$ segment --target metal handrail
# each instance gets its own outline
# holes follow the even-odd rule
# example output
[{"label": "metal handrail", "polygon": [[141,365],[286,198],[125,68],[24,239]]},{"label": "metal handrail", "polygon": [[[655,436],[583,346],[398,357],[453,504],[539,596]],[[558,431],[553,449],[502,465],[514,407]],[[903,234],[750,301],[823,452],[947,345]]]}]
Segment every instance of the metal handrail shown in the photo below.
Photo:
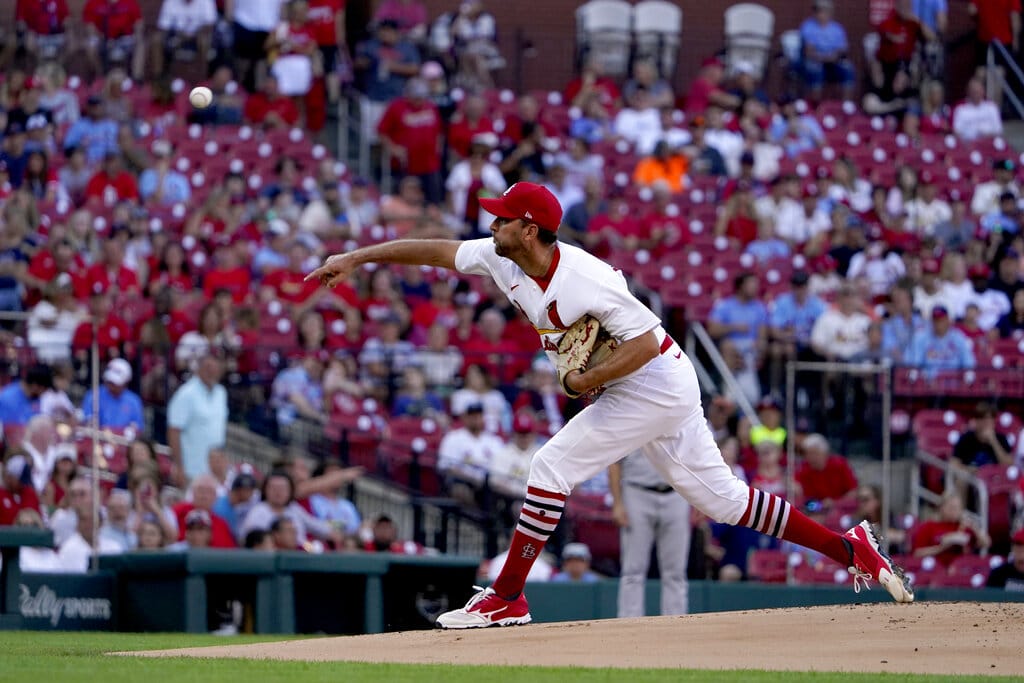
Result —
[{"label": "metal handrail", "polygon": [[[761,422],[754,407],[747,398],[731,370],[725,362],[711,336],[700,322],[695,321],[690,323],[690,329],[696,341],[699,341],[729,390],[733,395],[732,397],[741,411],[750,421],[753,426],[761,426]],[[693,361],[696,357],[688,350],[688,354]],[[694,362],[695,367],[700,364]]]},{"label": "metal handrail", "polygon": [[[968,487],[974,489],[978,508],[977,514],[966,510],[964,514],[980,527],[987,528],[990,499],[988,488],[984,481],[970,473],[953,467],[949,461],[938,457],[924,450],[916,449],[915,458],[918,463],[935,467],[944,473],[944,487],[947,491],[953,489],[957,484],[958,480],[962,480]],[[916,518],[920,519],[920,505],[921,501],[934,506],[940,504],[943,496],[921,486],[919,472],[911,479],[912,493],[911,500],[912,512]]]},{"label": "metal handrail", "polygon": [[[989,44],[986,59],[986,92],[988,99],[993,99],[995,88],[995,71],[995,51],[1001,55],[1005,64],[1009,67],[1011,72],[1016,76],[1018,82],[1024,87],[1024,74],[1012,56],[1000,40],[996,39]],[[1002,92],[1009,98],[1019,117],[1024,118],[1024,104],[1009,86],[1004,77],[1001,81]]]}]

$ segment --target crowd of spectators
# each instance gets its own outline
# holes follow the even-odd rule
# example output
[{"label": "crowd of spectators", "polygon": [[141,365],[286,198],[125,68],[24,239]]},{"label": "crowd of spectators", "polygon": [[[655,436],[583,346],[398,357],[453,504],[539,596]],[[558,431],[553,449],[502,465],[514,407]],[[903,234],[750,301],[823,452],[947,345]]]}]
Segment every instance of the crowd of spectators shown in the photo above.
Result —
[{"label": "crowd of spectators", "polygon": [[[309,449],[331,423],[365,416],[387,439],[389,422],[428,421],[441,430],[435,464],[445,489],[469,506],[521,496],[531,453],[582,406],[563,397],[533,331],[493,283],[420,268],[369,268],[329,293],[302,278],[325,254],[351,244],[403,237],[481,238],[491,220],[477,201],[523,179],[544,183],[566,212],[562,237],[616,263],[667,308],[674,281],[703,284],[704,311],[687,313],[706,324],[748,400],[763,409],[763,425],[752,430],[726,394],[708,412],[724,454],[747,479],[771,491],[785,486],[777,403],[786,359],[886,360],[934,374],[984,366],[1001,343],[1024,335],[1024,283],[1016,161],[1003,142],[999,105],[986,100],[980,73],[948,104],[942,82],[918,62],[946,20],[914,16],[901,1],[878,21],[882,40],[863,106],[886,114],[872,119],[849,99],[858,88],[845,32],[824,0],[801,27],[803,91],[769,99],[758,68],[709,55],[687,92],[677,92],[652,61],[639,57],[621,82],[591,59],[563,92],[515,94],[493,89],[493,74],[503,67],[493,17],[472,0],[433,20],[416,0],[380,3],[365,36],[348,46],[341,1],[234,0],[231,15],[219,14],[213,0],[165,1],[154,31],[148,31],[134,0],[89,1],[81,18],[69,16],[62,3],[19,3],[19,34],[7,36],[2,106],[0,311],[27,314],[25,327],[5,326],[2,340],[14,354],[21,345],[50,367],[35,367],[0,393],[0,415],[9,449],[26,451],[5,463],[4,520],[61,528],[62,566],[78,566],[96,534],[103,548],[245,547],[424,550],[397,538],[392,519],[364,522],[344,493],[360,471],[330,460],[315,465],[298,456],[267,474],[226,465],[223,449],[230,406],[251,410],[265,403],[266,432],[297,449]],[[312,145],[332,101],[357,98],[363,136],[379,145],[398,182],[388,196]],[[93,421],[132,443],[98,521],[58,426]],[[826,511],[858,501],[856,478],[820,437],[801,435],[803,495]],[[210,65],[211,108],[193,112],[169,84],[170,63],[191,52]],[[166,453],[135,437],[154,432],[142,405],[166,405]],[[100,353],[101,387],[95,399],[72,380],[89,380],[93,345]],[[68,78],[62,65],[81,48],[92,71]],[[721,537],[720,566],[743,566]],[[583,488],[598,496],[608,492],[600,478]],[[93,27],[80,37],[67,29],[79,20]],[[658,278],[640,272],[645,264],[659,265]]]}]

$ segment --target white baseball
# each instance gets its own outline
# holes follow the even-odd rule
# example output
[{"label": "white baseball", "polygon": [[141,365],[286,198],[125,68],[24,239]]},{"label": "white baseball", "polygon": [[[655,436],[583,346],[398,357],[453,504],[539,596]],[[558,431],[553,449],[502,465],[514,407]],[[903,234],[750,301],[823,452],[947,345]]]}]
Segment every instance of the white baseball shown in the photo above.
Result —
[{"label": "white baseball", "polygon": [[207,87],[203,86],[199,86],[192,89],[189,95],[189,101],[196,109],[203,109],[210,105],[212,101],[212,91]]}]

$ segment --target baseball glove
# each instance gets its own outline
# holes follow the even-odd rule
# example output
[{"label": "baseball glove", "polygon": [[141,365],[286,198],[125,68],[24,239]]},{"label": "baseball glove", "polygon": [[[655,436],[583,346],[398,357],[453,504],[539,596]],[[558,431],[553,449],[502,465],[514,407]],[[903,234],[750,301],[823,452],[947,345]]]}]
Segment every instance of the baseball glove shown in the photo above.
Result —
[{"label": "baseball glove", "polygon": [[567,375],[574,370],[583,371],[607,359],[617,346],[616,342],[606,331],[602,329],[598,320],[591,315],[584,315],[566,330],[559,342],[557,368],[559,380],[563,390],[569,398],[578,398],[581,394],[570,390],[565,382]]}]

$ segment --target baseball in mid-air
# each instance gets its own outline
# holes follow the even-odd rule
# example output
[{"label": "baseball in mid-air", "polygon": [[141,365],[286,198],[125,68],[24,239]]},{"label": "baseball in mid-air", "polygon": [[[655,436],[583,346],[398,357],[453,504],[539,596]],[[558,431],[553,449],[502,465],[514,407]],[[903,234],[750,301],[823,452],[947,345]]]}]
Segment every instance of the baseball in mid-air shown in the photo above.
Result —
[{"label": "baseball in mid-air", "polygon": [[208,107],[212,101],[212,92],[207,86],[199,86],[192,89],[189,95],[189,101],[195,108],[200,109]]}]

